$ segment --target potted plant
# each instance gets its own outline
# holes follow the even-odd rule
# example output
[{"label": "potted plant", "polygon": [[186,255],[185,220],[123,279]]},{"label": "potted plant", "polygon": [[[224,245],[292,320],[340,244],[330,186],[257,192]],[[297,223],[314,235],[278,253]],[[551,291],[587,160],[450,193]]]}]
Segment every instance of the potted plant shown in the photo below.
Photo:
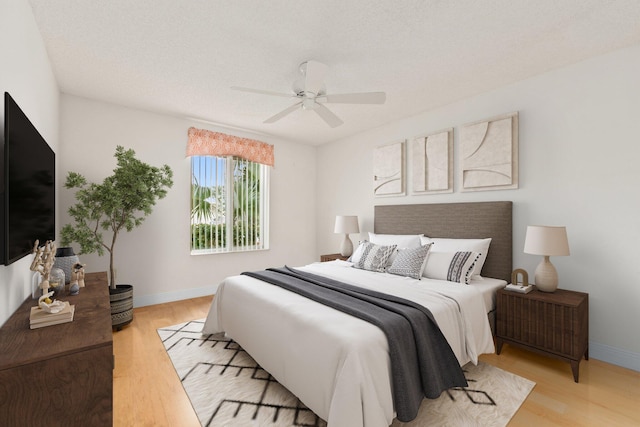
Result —
[{"label": "potted plant", "polygon": [[117,146],[115,154],[117,165],[112,175],[105,178],[101,184],[88,183],[83,175],[69,171],[65,184],[67,189],[76,189],[76,203],[67,210],[75,224],[65,224],[61,231],[61,244],[67,246],[72,242],[77,242],[81,248],[79,254],[97,253],[103,256],[105,249],[109,254],[109,277],[113,328],[119,329],[133,320],[133,285],[116,285],[114,262],[115,245],[120,231],[130,231],[141,224],[150,213],[157,200],[166,196],[168,190],[173,184],[171,168],[166,164],[159,168],[147,164],[137,159],[133,150]]}]

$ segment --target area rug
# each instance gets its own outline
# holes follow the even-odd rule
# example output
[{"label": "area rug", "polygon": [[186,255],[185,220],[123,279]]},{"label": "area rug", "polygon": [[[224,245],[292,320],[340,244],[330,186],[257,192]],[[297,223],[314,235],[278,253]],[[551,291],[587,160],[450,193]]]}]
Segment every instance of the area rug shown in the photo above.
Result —
[{"label": "area rug", "polygon": [[[211,335],[201,335],[204,320],[195,320],[189,322],[158,329],[158,333],[199,419],[202,426],[327,426],[325,422],[302,404],[297,398],[257,364],[238,344],[221,334]],[[478,366],[468,364],[463,368],[469,384],[468,388],[454,388],[446,391],[436,400],[424,399],[417,418],[409,423],[393,422],[392,426],[404,427],[441,426],[505,426],[534,387],[535,383],[487,364],[479,362]]]}]

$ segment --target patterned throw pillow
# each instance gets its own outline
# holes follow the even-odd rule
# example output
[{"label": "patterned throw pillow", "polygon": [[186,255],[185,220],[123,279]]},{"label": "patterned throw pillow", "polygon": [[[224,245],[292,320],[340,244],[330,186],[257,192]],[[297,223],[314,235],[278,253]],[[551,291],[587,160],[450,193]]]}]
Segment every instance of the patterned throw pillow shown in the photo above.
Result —
[{"label": "patterned throw pillow", "polygon": [[396,250],[389,258],[387,262],[387,267],[391,266],[399,250],[407,248],[419,248],[421,245],[421,240],[422,234],[418,235],[405,235],[383,234],[378,234],[369,232],[369,241],[372,243],[385,246],[396,245]]},{"label": "patterned throw pillow", "polygon": [[486,260],[492,238],[474,239],[446,238],[431,238],[423,236],[421,239],[422,244],[430,242],[434,243],[434,245],[430,252],[445,252],[449,253],[460,252],[477,252],[481,254],[475,265],[474,269],[472,273],[472,278],[476,276],[480,277],[481,271]]},{"label": "patterned throw pillow", "polygon": [[354,267],[366,270],[380,272],[384,272],[386,265],[388,259],[395,250],[397,245],[386,246],[382,246],[367,242],[362,243],[363,248],[360,259],[354,263]]},{"label": "patterned throw pillow", "polygon": [[431,251],[428,257],[426,266],[424,272],[424,276],[428,278],[443,280],[468,284],[472,274],[475,264],[480,256],[479,252],[452,252],[448,253]]},{"label": "patterned throw pillow", "polygon": [[388,273],[409,277],[420,280],[427,262],[427,260],[431,246],[431,243],[418,248],[406,249],[402,249],[398,250],[397,255],[391,266],[387,270]]}]

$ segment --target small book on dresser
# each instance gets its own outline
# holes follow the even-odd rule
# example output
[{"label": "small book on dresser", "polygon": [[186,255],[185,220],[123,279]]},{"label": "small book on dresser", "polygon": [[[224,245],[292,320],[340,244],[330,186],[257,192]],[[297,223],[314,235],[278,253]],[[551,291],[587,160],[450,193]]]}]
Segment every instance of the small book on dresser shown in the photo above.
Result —
[{"label": "small book on dresser", "polygon": [[512,284],[509,284],[505,286],[505,290],[521,293],[525,294],[531,292],[533,289],[533,285]]},{"label": "small book on dresser", "polygon": [[67,302],[65,302],[65,306],[59,313],[48,313],[38,307],[31,307],[30,318],[30,329],[34,329],[58,324],[70,322],[73,320],[75,309],[75,305],[71,305]]}]

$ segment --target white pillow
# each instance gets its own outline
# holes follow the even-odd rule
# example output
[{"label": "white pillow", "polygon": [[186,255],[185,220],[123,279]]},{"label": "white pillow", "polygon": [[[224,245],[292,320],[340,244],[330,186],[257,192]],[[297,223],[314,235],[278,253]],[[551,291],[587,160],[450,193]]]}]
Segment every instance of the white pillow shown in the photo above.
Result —
[{"label": "white pillow", "polygon": [[348,259],[349,262],[355,263],[359,262],[363,252],[364,248],[364,243],[368,243],[365,239],[364,241],[360,241],[357,248],[356,249]]},{"label": "white pillow", "polygon": [[396,245],[399,249],[410,248],[417,248],[422,246],[420,239],[425,236],[421,234],[415,235],[406,235],[384,234],[376,234],[369,231],[369,241],[376,244],[389,246],[390,245]]},{"label": "white pillow", "polygon": [[[384,234],[376,234],[369,231],[369,241],[375,244],[388,246],[392,245],[396,245],[397,249],[418,248],[422,246],[421,239],[424,235],[420,234],[416,235],[406,235]],[[397,254],[395,251],[388,260],[389,267],[393,262]]]},{"label": "white pillow", "polygon": [[378,245],[368,242],[363,242],[363,248],[361,256],[357,263],[354,263],[353,267],[366,270],[380,272],[384,272],[387,265],[387,261],[391,254],[395,252],[396,248],[396,245],[384,246]]},{"label": "white pillow", "polygon": [[492,238],[476,239],[465,239],[443,238],[431,238],[424,236],[421,238],[422,244],[430,242],[434,243],[431,252],[459,252],[470,251],[480,253],[480,257],[477,262],[472,273],[472,278],[477,280],[481,275],[481,271],[486,259]]},{"label": "white pillow", "polygon": [[480,256],[478,252],[435,252],[431,251],[428,256],[426,266],[423,275],[428,278],[456,282],[464,284],[468,284],[471,279],[471,274],[476,263]]},{"label": "white pillow", "polygon": [[387,270],[388,273],[409,277],[420,280],[424,271],[427,261],[431,244],[427,244],[417,248],[411,248],[399,249],[395,258],[392,264]]}]

